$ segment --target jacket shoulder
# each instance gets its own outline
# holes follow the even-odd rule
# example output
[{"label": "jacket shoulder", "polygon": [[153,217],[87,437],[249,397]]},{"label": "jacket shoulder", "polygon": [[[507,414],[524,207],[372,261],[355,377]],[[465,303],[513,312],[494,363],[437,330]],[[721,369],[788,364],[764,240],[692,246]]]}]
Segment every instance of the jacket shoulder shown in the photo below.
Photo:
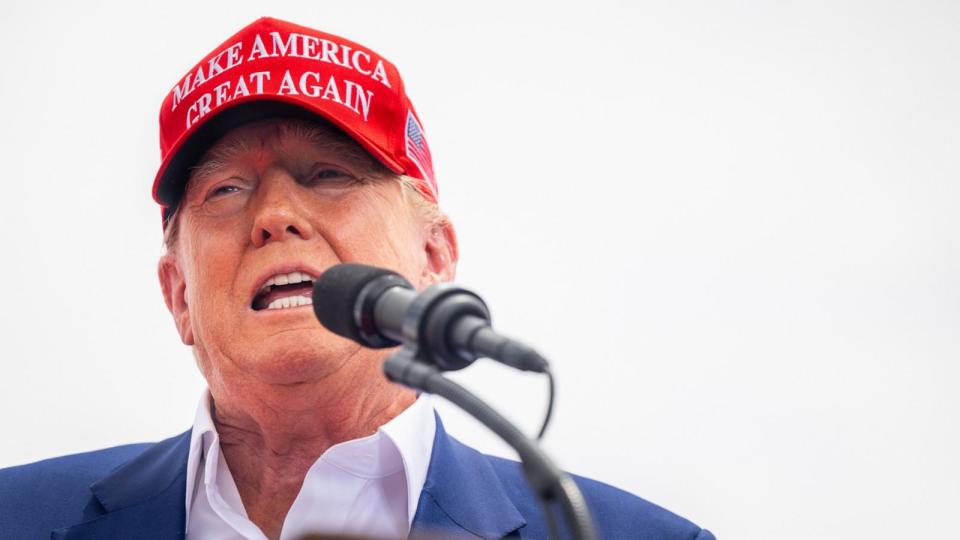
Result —
[{"label": "jacket shoulder", "polygon": [[[713,540],[713,535],[688,520],[638,496],[599,481],[571,474],[584,497],[596,524],[600,538],[648,538],[652,540]],[[528,523],[521,532],[523,537],[546,537],[546,525],[543,521],[541,510],[528,485],[518,462],[491,456],[485,456],[490,462],[516,506]]]},{"label": "jacket shoulder", "polygon": [[134,458],[152,445],[148,444],[131,444],[88,452],[57,457],[23,465],[0,469],[0,536],[12,538],[48,538],[52,529],[82,520],[87,505],[96,503],[91,496],[90,485],[105,476],[111,471]]}]

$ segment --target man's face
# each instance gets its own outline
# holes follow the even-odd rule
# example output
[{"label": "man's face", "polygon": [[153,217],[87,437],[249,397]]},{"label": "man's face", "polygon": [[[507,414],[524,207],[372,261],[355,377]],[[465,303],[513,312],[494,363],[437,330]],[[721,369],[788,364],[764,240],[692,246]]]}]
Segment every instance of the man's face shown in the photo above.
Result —
[{"label": "man's face", "polygon": [[326,269],[341,262],[357,262],[394,269],[418,286],[452,278],[456,256],[455,240],[448,225],[438,227],[427,222],[413,207],[398,180],[388,177],[357,144],[340,135],[305,123],[270,121],[244,126],[230,133],[209,150],[194,171],[181,204],[177,243],[160,261],[160,275],[165,297],[185,343],[196,346],[197,359],[208,380],[241,372],[273,384],[290,384],[323,378],[351,361],[371,361],[376,355],[321,328],[307,304],[313,283],[299,280],[314,279]]}]

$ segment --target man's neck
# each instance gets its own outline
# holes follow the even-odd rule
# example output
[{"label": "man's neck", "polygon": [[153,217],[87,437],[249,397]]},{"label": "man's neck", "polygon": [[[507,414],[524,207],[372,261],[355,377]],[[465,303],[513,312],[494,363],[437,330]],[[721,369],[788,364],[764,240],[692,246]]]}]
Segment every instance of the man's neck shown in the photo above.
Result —
[{"label": "man's neck", "polygon": [[[355,378],[357,374],[333,374],[320,383],[292,385],[247,384],[240,392],[222,392],[222,397],[215,395],[213,387],[213,417],[220,440],[221,450],[235,482],[248,516],[270,538],[278,538],[286,515],[300,490],[308,470],[327,449],[336,444],[370,435],[414,403],[416,399],[414,392],[389,383],[382,376]],[[357,380],[366,380],[366,384],[358,384]]]}]

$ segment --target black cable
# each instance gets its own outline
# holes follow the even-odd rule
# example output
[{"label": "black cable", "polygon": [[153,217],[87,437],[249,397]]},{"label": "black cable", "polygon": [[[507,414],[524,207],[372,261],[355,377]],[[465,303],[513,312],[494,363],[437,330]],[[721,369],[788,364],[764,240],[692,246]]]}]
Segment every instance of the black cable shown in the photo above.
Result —
[{"label": "black cable", "polygon": [[549,393],[547,410],[540,430],[537,436],[537,440],[542,440],[546,431],[552,416],[555,398],[555,380],[551,370],[548,368],[543,373],[548,377]]},{"label": "black cable", "polygon": [[[537,436],[537,441],[542,440],[544,436],[551,419],[554,405],[556,388],[555,379],[551,370],[547,367],[543,373],[548,377],[548,404],[541,428]],[[553,504],[548,503],[538,498],[546,524],[549,538],[558,540],[561,538],[555,513],[556,509]]]}]

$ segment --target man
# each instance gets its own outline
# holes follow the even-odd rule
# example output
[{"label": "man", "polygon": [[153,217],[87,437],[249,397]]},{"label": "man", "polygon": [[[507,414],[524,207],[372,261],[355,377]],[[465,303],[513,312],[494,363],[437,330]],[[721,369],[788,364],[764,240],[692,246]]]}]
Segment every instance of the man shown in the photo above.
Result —
[{"label": "man", "polygon": [[[247,26],[202,60],[172,90],[160,109],[162,163],[154,184],[154,196],[161,205],[167,249],[157,267],[163,295],[183,342],[191,347],[209,388],[201,401],[192,430],[159,443],[118,447],[0,471],[0,535],[6,538],[296,538],[315,532],[393,538],[428,535],[445,538],[546,538],[548,527],[516,463],[482,455],[447,436],[426,398],[387,381],[380,371],[385,352],[365,349],[319,327],[310,308],[312,283],[328,267],[348,260],[397,270],[419,288],[454,278],[458,249],[453,227],[436,206],[437,188],[423,131],[396,68],[371,50],[335,36],[265,17]],[[603,538],[713,539],[710,533],[652,504],[596,481],[578,479]]]}]

